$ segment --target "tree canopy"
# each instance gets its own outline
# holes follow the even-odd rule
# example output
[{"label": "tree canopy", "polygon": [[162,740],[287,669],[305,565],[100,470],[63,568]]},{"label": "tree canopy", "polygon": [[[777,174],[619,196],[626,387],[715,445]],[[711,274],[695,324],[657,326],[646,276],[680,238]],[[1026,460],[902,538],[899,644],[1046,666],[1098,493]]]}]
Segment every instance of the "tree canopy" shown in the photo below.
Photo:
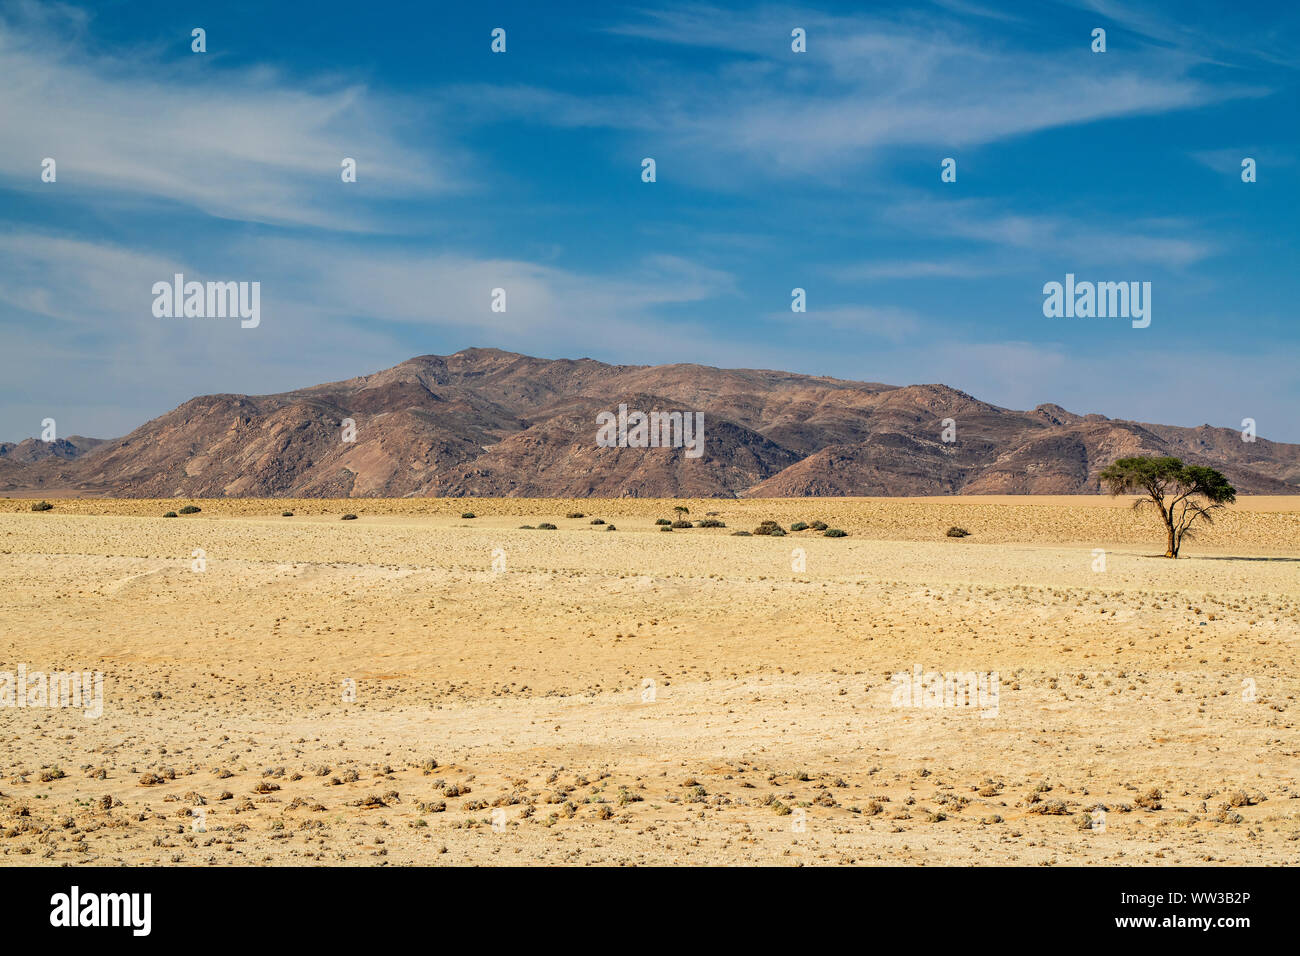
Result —
[{"label": "tree canopy", "polygon": [[1159,512],[1167,531],[1167,557],[1176,558],[1193,522],[1202,517],[1208,525],[1213,523],[1212,511],[1236,500],[1235,490],[1223,474],[1210,467],[1184,464],[1182,460],[1175,457],[1140,456],[1118,459],[1100,473],[1099,477],[1112,495],[1141,494],[1134,507],[1154,506]]}]

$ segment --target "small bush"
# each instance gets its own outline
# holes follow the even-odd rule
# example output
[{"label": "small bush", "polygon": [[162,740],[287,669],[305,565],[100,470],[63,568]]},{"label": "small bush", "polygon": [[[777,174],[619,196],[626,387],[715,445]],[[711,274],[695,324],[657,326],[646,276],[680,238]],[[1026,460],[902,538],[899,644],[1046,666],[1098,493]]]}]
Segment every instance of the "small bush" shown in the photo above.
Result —
[{"label": "small bush", "polygon": [[660,518],[662,519],[656,519],[655,524],[657,525],[664,526],[671,525],[672,521],[668,519]]},{"label": "small bush", "polygon": [[751,536],[751,532],[740,530],[732,532],[732,536]]},{"label": "small bush", "polygon": [[670,523],[664,525],[659,528],[663,532],[671,532],[673,529]]},{"label": "small bush", "polygon": [[1153,811],[1162,809],[1163,794],[1159,789],[1153,787],[1133,801],[1136,806]]},{"label": "small bush", "polygon": [[342,516],[341,520],[356,520],[358,516],[354,514],[349,513]]},{"label": "small bush", "polygon": [[282,517],[291,517],[295,514],[291,511],[283,511],[281,514]]},{"label": "small bush", "polygon": [[946,532],[946,536],[954,538],[959,538],[967,536],[971,533],[962,527],[952,526]]},{"label": "small bush", "polygon": [[566,514],[565,518],[572,519],[580,519],[586,516],[581,512],[573,512]]},{"label": "small bush", "polygon": [[472,512],[465,512],[461,514],[461,519],[476,519],[476,514]]},{"label": "small bush", "polygon": [[839,538],[847,536],[847,533],[841,529],[836,529],[832,528],[822,532],[824,537]]},{"label": "small bush", "polygon": [[551,523],[545,522],[540,523],[536,526],[538,530],[558,530],[557,526]]},{"label": "small bush", "polygon": [[674,529],[688,529],[693,527],[692,522],[685,520],[680,520],[672,522],[671,527]]},{"label": "small bush", "polygon": [[605,526],[605,531],[610,532],[618,530],[613,524],[608,524],[610,525]]},{"label": "small bush", "polygon": [[31,506],[31,511],[36,512],[42,512],[52,510],[54,506],[47,501],[42,500],[41,502],[35,503]]},{"label": "small bush", "polygon": [[603,519],[599,518],[595,518],[588,522],[592,525],[603,525],[606,523]]},{"label": "small bush", "polygon": [[772,520],[764,520],[758,528],[754,529],[753,534],[758,535],[768,535],[783,536],[786,532],[778,523]]},{"label": "small bush", "polygon": [[709,518],[697,522],[697,527],[706,528],[724,528],[726,527],[725,523],[719,520]]},{"label": "small bush", "polygon": [[519,528],[521,530],[534,530],[534,526],[530,525],[524,525]]},{"label": "small bush", "polygon": [[179,509],[179,514],[182,515],[196,514],[201,512],[201,508],[192,505],[188,506],[185,506]]},{"label": "small bush", "polygon": [[179,517],[175,511],[168,511],[162,516],[165,518],[174,518]]},{"label": "small bush", "polygon": [[800,522],[796,522],[791,525],[789,531],[795,532],[807,530],[810,526],[806,523],[801,521]]}]

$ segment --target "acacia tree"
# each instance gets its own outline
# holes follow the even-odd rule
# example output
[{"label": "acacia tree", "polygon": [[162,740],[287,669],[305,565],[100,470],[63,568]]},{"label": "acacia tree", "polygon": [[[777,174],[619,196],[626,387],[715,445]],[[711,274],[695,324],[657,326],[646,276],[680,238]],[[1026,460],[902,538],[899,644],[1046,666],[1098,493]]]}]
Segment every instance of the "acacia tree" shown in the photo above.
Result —
[{"label": "acacia tree", "polygon": [[1113,496],[1123,494],[1141,494],[1133,506],[1137,509],[1153,506],[1159,511],[1167,532],[1167,548],[1165,557],[1176,558],[1193,522],[1202,517],[1208,525],[1213,523],[1212,511],[1235,501],[1235,491],[1224,475],[1212,468],[1185,464],[1178,458],[1145,456],[1118,459],[1098,475]]}]

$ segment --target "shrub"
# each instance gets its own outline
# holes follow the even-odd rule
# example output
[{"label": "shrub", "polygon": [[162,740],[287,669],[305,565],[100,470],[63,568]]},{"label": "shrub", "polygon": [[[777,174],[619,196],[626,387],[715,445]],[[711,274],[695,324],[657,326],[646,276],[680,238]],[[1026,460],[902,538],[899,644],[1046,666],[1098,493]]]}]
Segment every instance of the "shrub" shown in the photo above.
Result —
[{"label": "shrub", "polygon": [[291,511],[283,511],[280,516],[287,517],[291,517],[295,514]]},{"label": "shrub", "polygon": [[673,523],[668,519],[661,518],[656,520],[655,523],[656,525],[667,526]]},{"label": "shrub", "polygon": [[612,524],[608,524],[604,530],[608,532],[617,531],[616,527]]},{"label": "shrub", "polygon": [[754,529],[753,534],[758,535],[772,535],[781,536],[785,534],[784,529],[776,522],[772,520],[764,520],[758,528]]},{"label": "shrub", "polygon": [[533,530],[535,526],[529,525],[520,526],[520,530]]},{"label": "shrub", "polygon": [[751,532],[740,530],[732,532],[732,536],[751,536]]},{"label": "shrub", "polygon": [[200,513],[201,509],[200,507],[190,505],[189,506],[185,506],[179,509],[179,515],[186,515]]},{"label": "shrub", "polygon": [[569,519],[580,519],[586,516],[581,512],[569,512],[565,517]]},{"label": "shrub", "polygon": [[838,538],[847,536],[847,533],[841,529],[836,529],[832,528],[822,532],[824,537]]},{"label": "shrub", "polygon": [[465,512],[461,514],[461,519],[476,519],[476,514],[472,512]]},{"label": "shrub", "polygon": [[33,512],[42,512],[52,510],[54,506],[47,501],[42,500],[41,502],[35,503],[30,507]]},{"label": "shrub", "polygon": [[661,532],[671,532],[673,529],[670,522],[660,527]]},{"label": "shrub", "polygon": [[808,530],[809,526],[807,523],[800,521],[801,522],[796,522],[791,525],[789,530],[793,532]]},{"label": "shrub", "polygon": [[1159,789],[1153,787],[1133,801],[1136,806],[1149,810],[1160,810],[1162,807],[1163,794]]},{"label": "shrub", "polygon": [[952,526],[946,532],[946,536],[955,538],[959,538],[967,536],[971,533],[965,529],[957,526]]},{"label": "shrub", "polygon": [[536,526],[538,530],[558,530],[557,526],[551,523],[545,522],[540,523]]},{"label": "shrub", "polygon": [[599,518],[595,518],[588,522],[592,525],[603,525],[606,523],[603,519]]},{"label": "shrub", "polygon": [[349,513],[342,516],[341,520],[357,520],[357,515]]},{"label": "shrub", "polygon": [[168,511],[162,516],[165,518],[174,518],[179,517],[175,511]]},{"label": "shrub", "polygon": [[725,523],[719,520],[710,518],[697,522],[697,527],[706,528],[724,528],[726,527]]},{"label": "shrub", "polygon": [[671,523],[671,527],[674,529],[688,529],[693,527],[692,523],[687,520],[679,520]]}]

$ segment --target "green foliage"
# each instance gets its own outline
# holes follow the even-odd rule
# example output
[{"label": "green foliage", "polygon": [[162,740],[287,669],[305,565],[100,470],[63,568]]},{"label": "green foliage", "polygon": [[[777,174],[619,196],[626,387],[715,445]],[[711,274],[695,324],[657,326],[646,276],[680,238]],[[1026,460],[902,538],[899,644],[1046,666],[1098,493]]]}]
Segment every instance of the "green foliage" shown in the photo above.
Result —
[{"label": "green foliage", "polygon": [[658,525],[667,526],[672,524],[672,520],[661,518],[660,519],[656,519],[655,524]]},{"label": "green foliage", "polygon": [[1236,501],[1235,490],[1224,475],[1210,467],[1184,464],[1179,458],[1168,456],[1140,456],[1119,459],[1100,472],[1099,477],[1111,495],[1136,494],[1140,496],[1135,502],[1134,508],[1154,507],[1159,513],[1167,531],[1166,557],[1176,558],[1193,522],[1200,518],[1208,524],[1213,524],[1212,511]]},{"label": "green foliage", "polygon": [[804,522],[800,521],[792,524],[789,530],[793,532],[803,531],[808,529],[809,525]]},{"label": "green foliage", "polygon": [[174,518],[179,517],[175,511],[168,511],[162,516],[165,518]]},{"label": "green foliage", "polygon": [[185,506],[179,509],[179,514],[182,515],[196,514],[201,512],[201,508],[190,505],[189,506]]},{"label": "green foliage", "polygon": [[946,532],[946,536],[954,538],[959,538],[967,536],[971,533],[963,528],[956,526],[951,526]]},{"label": "green foliage", "polygon": [[36,512],[43,512],[51,510],[55,507],[47,501],[42,500],[41,502],[35,503],[31,506],[31,511]]},{"label": "green foliage", "polygon": [[461,519],[476,519],[476,514],[472,512],[465,512],[461,514]]},{"label": "green foliage", "polygon": [[349,513],[342,516],[341,520],[357,520],[358,515],[353,514]]},{"label": "green foliage", "polygon": [[832,528],[827,530],[823,533],[825,537],[837,538],[846,537],[848,533],[840,529],[836,529]]}]

